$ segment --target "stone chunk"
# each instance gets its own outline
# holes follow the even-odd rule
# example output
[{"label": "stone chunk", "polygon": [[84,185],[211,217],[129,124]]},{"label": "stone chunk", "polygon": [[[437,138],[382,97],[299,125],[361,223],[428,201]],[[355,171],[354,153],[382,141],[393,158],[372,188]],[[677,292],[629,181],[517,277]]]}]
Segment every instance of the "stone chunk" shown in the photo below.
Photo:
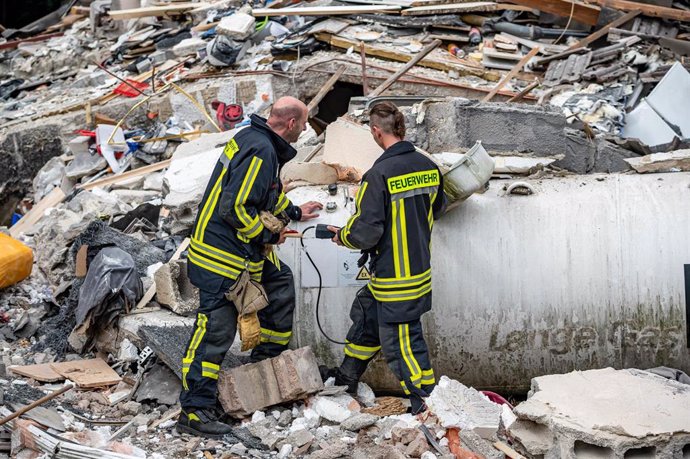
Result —
[{"label": "stone chunk", "polygon": [[355,432],[370,426],[374,424],[378,421],[379,417],[371,414],[363,413],[358,413],[351,416],[341,423],[341,427],[342,429]]},{"label": "stone chunk", "polygon": [[674,171],[690,171],[690,149],[679,150],[663,153],[655,153],[641,157],[625,159],[628,164],[639,173],[669,172]]},{"label": "stone chunk", "polygon": [[311,184],[320,185],[326,185],[338,182],[338,174],[336,169],[330,165],[318,162],[294,162],[290,161],[281,169],[281,178],[284,184],[299,181],[303,181]]},{"label": "stone chunk", "polygon": [[174,260],[165,264],[158,269],[154,275],[157,299],[160,304],[168,307],[177,314],[182,315],[187,315],[192,313],[199,307],[199,295],[198,290],[191,283],[187,275],[187,260]]},{"label": "stone chunk", "polygon": [[216,28],[216,34],[225,35],[233,39],[240,40],[246,39],[254,32],[255,18],[247,13],[237,12],[229,16],[222,18]]},{"label": "stone chunk", "polygon": [[196,54],[198,50],[206,47],[206,41],[200,38],[189,38],[183,40],[179,43],[173,47],[173,52],[176,56],[181,57]]},{"label": "stone chunk", "polygon": [[370,169],[374,162],[381,154],[382,150],[374,141],[369,131],[366,127],[341,118],[327,126],[323,162],[336,168],[340,180],[358,182],[366,171]]},{"label": "stone chunk", "polygon": [[306,347],[291,351],[287,351],[276,357],[272,361],[274,371],[282,397],[286,400],[293,400],[305,395],[315,393],[323,389],[323,383],[314,354],[310,347]]}]

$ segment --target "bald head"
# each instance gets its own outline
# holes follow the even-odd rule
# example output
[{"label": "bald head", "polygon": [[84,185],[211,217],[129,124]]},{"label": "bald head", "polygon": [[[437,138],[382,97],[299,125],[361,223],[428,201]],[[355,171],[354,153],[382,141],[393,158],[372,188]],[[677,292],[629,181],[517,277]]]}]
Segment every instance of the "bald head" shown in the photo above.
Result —
[{"label": "bald head", "polygon": [[271,109],[267,123],[275,132],[287,141],[291,143],[295,142],[306,128],[308,113],[306,105],[296,98],[289,96],[285,96],[276,100]]}]

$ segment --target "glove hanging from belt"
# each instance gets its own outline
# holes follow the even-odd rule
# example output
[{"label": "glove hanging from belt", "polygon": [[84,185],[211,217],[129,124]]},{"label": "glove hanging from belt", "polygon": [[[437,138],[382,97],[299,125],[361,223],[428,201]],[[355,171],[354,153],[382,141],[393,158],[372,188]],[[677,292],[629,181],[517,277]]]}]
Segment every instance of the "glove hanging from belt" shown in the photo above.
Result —
[{"label": "glove hanging from belt", "polygon": [[252,279],[248,270],[243,270],[233,286],[226,294],[226,298],[233,302],[238,312],[238,327],[242,343],[241,350],[244,351],[252,349],[260,343],[260,337],[261,333],[258,312],[269,304],[267,293],[260,283]]}]

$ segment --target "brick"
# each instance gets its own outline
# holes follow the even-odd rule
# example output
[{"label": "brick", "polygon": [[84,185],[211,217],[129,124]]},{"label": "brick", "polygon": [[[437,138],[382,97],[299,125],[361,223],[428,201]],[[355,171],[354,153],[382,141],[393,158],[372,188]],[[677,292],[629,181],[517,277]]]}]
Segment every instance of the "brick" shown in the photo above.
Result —
[{"label": "brick", "polygon": [[271,406],[305,397],[321,390],[323,386],[318,369],[316,359],[311,348],[305,347],[293,351],[289,350],[274,358],[220,372],[218,389],[220,402],[227,414],[237,417],[242,417]]},{"label": "brick", "polygon": [[324,388],[314,353],[310,347],[305,347],[292,351],[286,351],[272,360],[274,370],[280,391],[284,401],[293,400],[319,391]]},{"label": "brick", "polygon": [[227,371],[221,371],[218,384],[219,399],[226,413],[232,416],[240,417],[279,403],[283,401],[273,369],[271,358],[260,362],[241,366]]}]

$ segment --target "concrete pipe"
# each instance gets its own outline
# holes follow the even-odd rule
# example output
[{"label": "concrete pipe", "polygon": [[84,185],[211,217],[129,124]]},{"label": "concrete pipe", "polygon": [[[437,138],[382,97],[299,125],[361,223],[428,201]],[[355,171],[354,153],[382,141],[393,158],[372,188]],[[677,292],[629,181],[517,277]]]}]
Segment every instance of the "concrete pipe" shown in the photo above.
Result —
[{"label": "concrete pipe", "polygon": [[[437,376],[444,374],[476,387],[507,392],[527,391],[532,376],[606,367],[643,369],[663,365],[690,372],[690,356],[687,337],[686,266],[690,277],[690,173],[578,176],[530,181],[534,195],[507,194],[509,182],[493,181],[487,193],[473,196],[436,223],[433,236],[433,310],[422,320]],[[304,242],[323,276],[320,312],[323,329],[332,337],[342,341],[350,324],[349,309],[357,289],[366,284],[355,264],[359,255],[326,241],[312,239],[308,230]],[[299,243],[293,239],[280,248],[280,257],[293,267],[297,288],[294,345],[310,345],[325,363],[338,364],[342,355],[342,346],[327,342],[315,323],[316,276]],[[341,186],[340,195],[331,198],[323,188],[300,188],[289,193],[296,204],[311,199],[337,202],[337,212],[323,213],[317,221],[296,225],[297,230],[316,223],[343,224],[352,211],[342,196],[347,187]],[[381,355],[377,357],[364,377],[374,388],[395,390],[398,386]]]}]

